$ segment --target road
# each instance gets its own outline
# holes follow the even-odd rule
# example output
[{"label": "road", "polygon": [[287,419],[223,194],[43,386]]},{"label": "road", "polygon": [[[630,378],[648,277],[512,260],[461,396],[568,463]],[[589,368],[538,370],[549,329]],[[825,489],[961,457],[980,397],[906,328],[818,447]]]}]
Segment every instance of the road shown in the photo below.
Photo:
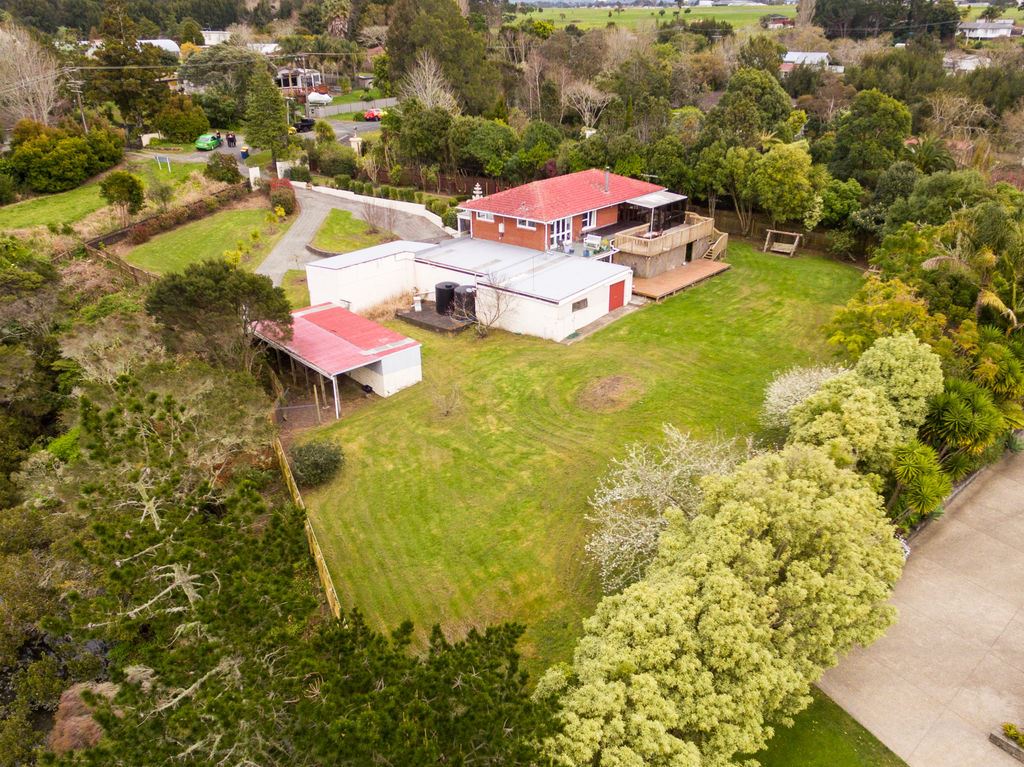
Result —
[{"label": "road", "polygon": [[[296,193],[300,208],[297,217],[256,271],[270,277],[275,285],[280,285],[286,271],[301,268],[318,257],[304,248],[313,238],[331,209],[349,210],[356,218],[364,219],[364,204],[297,187]],[[421,217],[394,210],[392,230],[401,239],[437,242],[448,237],[445,231],[435,226]]]},{"label": "road", "polygon": [[320,118],[328,118],[334,115],[346,113],[359,112],[364,112],[370,109],[377,108],[387,108],[393,106],[398,103],[397,98],[390,97],[380,99],[322,106],[308,107],[311,117]]},{"label": "road", "polygon": [[1024,724],[1024,454],[1016,454],[987,469],[950,504],[944,517],[934,521],[910,542],[914,548],[892,598],[900,617],[885,637],[868,648],[854,651],[822,678],[822,689],[912,767],[1020,767],[1019,763],[987,741],[988,733],[999,730],[1003,721]]}]

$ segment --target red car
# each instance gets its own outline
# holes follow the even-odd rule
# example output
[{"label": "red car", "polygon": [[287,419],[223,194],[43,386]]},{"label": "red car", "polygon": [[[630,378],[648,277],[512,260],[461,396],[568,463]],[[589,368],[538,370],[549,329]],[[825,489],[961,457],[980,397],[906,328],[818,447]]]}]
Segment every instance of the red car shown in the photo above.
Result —
[{"label": "red car", "polygon": [[365,121],[380,121],[384,115],[384,110],[377,108],[373,108],[364,112],[363,117]]}]

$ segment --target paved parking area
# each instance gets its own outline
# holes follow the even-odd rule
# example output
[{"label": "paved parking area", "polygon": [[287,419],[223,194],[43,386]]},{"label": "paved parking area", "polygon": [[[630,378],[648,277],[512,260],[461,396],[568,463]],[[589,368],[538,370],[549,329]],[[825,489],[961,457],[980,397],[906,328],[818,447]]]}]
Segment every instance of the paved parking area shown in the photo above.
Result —
[{"label": "paved parking area", "polygon": [[931,524],[910,543],[914,549],[892,599],[901,615],[887,635],[869,648],[855,651],[825,675],[820,687],[912,767],[1021,767],[1019,763],[987,741],[988,734],[1006,721],[1024,722],[1024,454],[1009,456],[987,470],[951,504],[945,515]]}]

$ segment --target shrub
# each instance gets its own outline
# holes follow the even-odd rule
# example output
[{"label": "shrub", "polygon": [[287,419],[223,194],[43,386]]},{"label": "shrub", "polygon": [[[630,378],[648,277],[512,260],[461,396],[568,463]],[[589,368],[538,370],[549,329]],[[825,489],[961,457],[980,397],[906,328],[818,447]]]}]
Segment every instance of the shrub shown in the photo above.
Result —
[{"label": "shrub", "polygon": [[301,487],[313,487],[321,485],[332,479],[343,465],[344,457],[341,447],[334,443],[324,440],[316,440],[297,446],[291,450],[291,460],[292,470],[297,483]]},{"label": "shrub", "polygon": [[351,175],[343,174],[335,177],[334,181],[336,188],[344,190],[350,189],[352,182]]},{"label": "shrub", "polygon": [[16,185],[14,179],[9,175],[0,173],[0,205],[6,205],[12,203],[16,198]]},{"label": "shrub", "polygon": [[79,454],[79,443],[80,431],[79,427],[74,427],[61,435],[51,440],[46,447],[47,451],[61,461],[67,463],[77,458]]},{"label": "shrub", "polygon": [[332,143],[330,144],[320,144],[318,151],[318,168],[322,174],[330,176],[345,175],[354,176],[358,169],[355,152],[351,148]]},{"label": "shrub", "polygon": [[403,201],[410,202],[417,202],[416,196],[417,194],[415,188],[407,187],[402,189],[402,197]]},{"label": "shrub", "polygon": [[1007,722],[1002,725],[1003,734],[1010,740],[1024,749],[1024,733],[1014,724]]},{"label": "shrub", "polygon": [[137,245],[147,242],[157,231],[156,222],[150,221],[146,221],[135,225],[130,232],[129,238],[132,243]]},{"label": "shrub", "polygon": [[172,95],[154,119],[154,126],[167,138],[177,142],[189,142],[210,129],[210,123],[203,109],[193,103],[190,97],[183,95]]},{"label": "shrub", "polygon": [[453,229],[458,229],[458,212],[456,208],[452,207],[447,209],[442,216],[442,222],[444,226]]},{"label": "shrub", "polygon": [[304,166],[298,165],[289,169],[288,176],[292,181],[305,182],[309,182],[313,179],[309,169]]},{"label": "shrub", "polygon": [[281,207],[287,216],[295,212],[297,204],[294,188],[289,180],[285,179],[272,179],[268,184],[271,208]]},{"label": "shrub", "polygon": [[203,171],[204,175],[209,179],[226,183],[237,183],[241,181],[242,177],[236,161],[233,156],[220,153],[214,153],[210,157]]}]

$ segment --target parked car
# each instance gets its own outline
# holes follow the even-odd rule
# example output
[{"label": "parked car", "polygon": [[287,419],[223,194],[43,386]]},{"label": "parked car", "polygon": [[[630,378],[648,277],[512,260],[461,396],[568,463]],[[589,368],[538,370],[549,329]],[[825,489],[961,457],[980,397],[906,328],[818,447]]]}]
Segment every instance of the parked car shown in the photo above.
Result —
[{"label": "parked car", "polygon": [[304,117],[297,120],[292,124],[296,132],[301,133],[308,132],[314,129],[315,119]]},{"label": "parked car", "polygon": [[379,108],[373,108],[364,112],[363,117],[365,121],[380,121],[385,114],[385,111]]},{"label": "parked car", "polygon": [[217,148],[221,145],[222,140],[218,135],[209,133],[207,134],[203,134],[197,138],[194,145],[197,150],[204,151],[209,151]]}]

